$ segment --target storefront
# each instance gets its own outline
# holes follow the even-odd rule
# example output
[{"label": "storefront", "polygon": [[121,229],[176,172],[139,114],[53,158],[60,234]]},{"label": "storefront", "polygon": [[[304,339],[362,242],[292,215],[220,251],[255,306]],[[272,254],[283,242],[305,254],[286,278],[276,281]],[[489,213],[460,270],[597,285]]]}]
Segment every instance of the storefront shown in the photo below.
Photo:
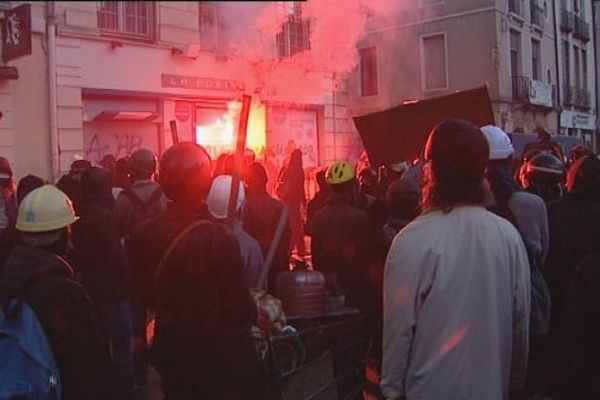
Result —
[{"label": "storefront", "polygon": [[571,136],[577,136],[581,138],[582,144],[586,145],[590,147],[596,146],[595,140],[596,126],[596,116],[574,111],[565,110],[561,112],[560,122],[561,126],[561,133]]}]

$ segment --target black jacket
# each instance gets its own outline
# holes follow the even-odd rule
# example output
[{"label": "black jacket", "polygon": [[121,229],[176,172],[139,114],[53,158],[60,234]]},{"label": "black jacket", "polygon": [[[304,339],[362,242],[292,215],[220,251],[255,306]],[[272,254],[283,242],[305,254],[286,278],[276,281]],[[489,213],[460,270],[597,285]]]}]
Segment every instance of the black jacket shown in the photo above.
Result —
[{"label": "black jacket", "polygon": [[[166,211],[154,218],[143,222],[134,232],[128,250],[132,265],[136,286],[147,303],[153,306],[156,311],[156,335],[154,349],[155,361],[167,386],[176,386],[201,393],[205,396],[222,396],[217,377],[227,370],[244,367],[244,343],[241,333],[257,321],[257,311],[245,278],[240,251],[235,238],[225,226],[209,219],[205,205],[196,211],[181,207],[174,203],[169,203]],[[208,221],[194,229],[178,243],[157,280],[155,275],[159,260],[177,234],[191,224],[200,219]]]},{"label": "black jacket", "polygon": [[112,213],[107,209],[85,202],[80,205],[79,215],[80,219],[72,226],[72,241],[74,248],[69,258],[75,268],[79,279],[90,294],[93,300],[100,305],[113,303],[129,298],[131,291],[131,272],[117,232],[113,222]]},{"label": "black jacket", "polygon": [[115,226],[110,208],[112,200],[110,177],[107,172],[98,168],[92,167],[84,172],[82,179],[83,198],[78,210],[80,219],[72,225],[72,241],[74,248],[69,258],[75,269],[79,279],[98,305],[114,303],[129,298],[131,291],[131,272]]},{"label": "black jacket", "polygon": [[312,236],[311,247],[315,269],[325,273],[337,273],[338,281],[346,295],[346,305],[363,308],[367,308],[365,294],[369,293],[370,289],[367,284],[368,272],[377,258],[374,250],[375,230],[372,221],[366,212],[343,201],[335,196],[332,196],[327,205],[316,213],[312,222]]},{"label": "black jacket", "polygon": [[[246,202],[243,215],[243,226],[244,230],[258,241],[265,258],[272,243],[279,219],[284,208],[284,204],[270,196],[266,192],[248,192],[246,195]],[[273,289],[276,278],[278,274],[288,269],[290,253],[291,228],[288,216],[288,219],[282,237],[276,250],[275,256],[268,277],[268,288]]]},{"label": "black jacket", "polygon": [[573,274],[566,292],[558,330],[558,337],[561,371],[556,377],[562,392],[569,399],[600,399],[600,383],[597,379],[600,375],[600,367],[598,363],[600,359],[600,346],[597,341],[600,336],[600,284],[600,251],[584,259],[577,267]]},{"label": "black jacket", "polygon": [[66,261],[47,251],[23,245],[17,245],[8,257],[4,270],[0,278],[0,299],[19,297],[26,301],[33,309],[47,336],[60,372],[64,400],[119,399],[115,385],[116,377],[109,362],[107,349],[96,318],[92,302],[83,287],[73,280],[73,271]]},{"label": "black jacket", "polygon": [[592,199],[587,199],[566,194],[561,200],[547,204],[549,232],[549,251],[545,267],[546,278],[552,295],[553,315],[557,318],[563,303],[564,295],[570,279],[577,265],[586,257],[600,250],[600,203]]}]

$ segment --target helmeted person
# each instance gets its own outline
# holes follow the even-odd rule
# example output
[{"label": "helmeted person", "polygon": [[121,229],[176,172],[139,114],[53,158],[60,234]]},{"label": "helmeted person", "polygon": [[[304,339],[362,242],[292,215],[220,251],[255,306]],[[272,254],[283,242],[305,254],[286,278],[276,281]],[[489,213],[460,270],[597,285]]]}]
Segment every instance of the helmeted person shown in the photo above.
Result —
[{"label": "helmeted person", "polygon": [[421,189],[417,181],[409,176],[404,176],[401,178],[397,179],[391,183],[386,192],[386,201],[389,217],[383,228],[386,238],[387,246],[389,247],[397,233],[401,230],[419,215],[421,211]]},{"label": "helmeted person", "polygon": [[93,304],[85,289],[75,281],[73,269],[65,259],[69,242],[70,227],[77,219],[68,196],[52,185],[44,185],[30,192],[23,200],[20,206],[16,227],[21,236],[21,243],[17,244],[7,259],[4,270],[0,276],[0,299],[16,297],[24,300],[34,311],[44,330],[59,369],[62,388],[62,398],[66,400],[93,399],[121,399],[115,384],[115,375],[109,364],[108,353],[96,316]]},{"label": "helmeted person", "polygon": [[78,212],[80,219],[72,226],[72,237],[73,249],[69,256],[78,278],[90,295],[96,306],[101,326],[112,351],[112,357],[118,372],[123,393],[133,394],[133,337],[131,307],[132,283],[131,270],[114,224],[110,207],[113,200],[111,190],[111,174],[101,167],[91,167],[82,173],[81,181],[82,197]]},{"label": "helmeted person", "polygon": [[547,152],[554,155],[562,161],[565,161],[564,154],[562,148],[559,143],[552,140],[550,133],[546,131],[543,127],[538,127],[535,132],[537,135],[537,141],[527,143],[524,148],[523,154],[526,154],[529,150],[534,149],[539,149],[542,151]]},{"label": "helmeted person", "polygon": [[121,192],[114,204],[113,210],[116,223],[119,233],[122,238],[126,238],[131,234],[133,230],[143,219],[150,218],[165,210],[167,200],[161,187],[153,178],[157,171],[158,161],[156,155],[148,149],[139,149],[132,154],[128,161],[128,166],[129,176],[132,184]]},{"label": "helmeted person", "polygon": [[[161,186],[152,178],[156,175],[158,160],[154,153],[146,149],[139,149],[134,152],[128,160],[128,168],[131,185],[120,192],[113,206],[113,213],[115,222],[120,238],[124,241],[126,253],[129,249],[128,240],[135,229],[143,220],[151,218],[165,210],[167,201]],[[134,286],[131,301],[133,324],[133,329],[135,340],[135,380],[137,385],[144,385],[146,381],[147,360],[146,317],[146,308]]]},{"label": "helmeted person", "polygon": [[581,157],[586,156],[595,156],[595,155],[594,151],[586,146],[582,145],[577,145],[570,150],[570,156],[568,162],[568,166],[572,165],[575,161]]},{"label": "helmeted person", "polygon": [[386,399],[462,399],[499,400],[508,398],[509,392],[522,384],[526,371],[529,310],[529,269],[526,251],[517,231],[510,223],[485,209],[486,187],[484,180],[489,150],[485,137],[477,127],[463,120],[448,120],[433,128],[425,147],[426,170],[423,197],[424,213],[402,230],[394,240],[385,265],[384,292],[384,321],[382,390]]},{"label": "helmeted person", "polygon": [[339,161],[329,167],[326,174],[326,180],[331,189],[331,194],[325,206],[314,214],[311,226],[312,236],[311,247],[314,267],[326,275],[329,288],[334,292],[341,290],[345,293],[347,306],[365,309],[370,308],[370,302],[375,300],[364,295],[369,289],[366,278],[374,260],[374,225],[368,214],[359,207],[360,198],[354,166],[346,161]]},{"label": "helmeted person", "polygon": [[139,286],[147,305],[155,309],[156,317],[153,359],[160,374],[164,394],[167,399],[224,398],[233,392],[233,396],[246,393],[248,389],[244,384],[246,374],[254,370],[243,332],[257,321],[257,311],[246,281],[241,255],[236,239],[227,228],[210,217],[205,201],[211,185],[211,159],[203,147],[193,143],[181,143],[172,146],[163,153],[159,166],[159,181],[169,201],[166,210],[153,219],[142,223],[131,238],[131,252],[135,283]]},{"label": "helmeted person", "polygon": [[551,333],[553,354],[557,356],[556,369],[552,381],[561,399],[596,399],[598,394],[597,377],[597,359],[593,358],[597,353],[597,336],[588,336],[594,333],[597,326],[598,316],[590,313],[597,310],[598,303],[592,303],[598,298],[592,291],[598,289],[597,270],[600,247],[600,162],[595,156],[581,156],[569,168],[567,175],[566,192],[560,200],[548,204],[548,210],[551,246],[546,265],[546,271],[553,302]]},{"label": "helmeted person", "polygon": [[268,177],[266,170],[261,163],[255,162],[248,167],[244,178],[246,186],[246,202],[243,217],[243,227],[245,231],[257,240],[262,250],[263,258],[267,257],[270,248],[274,242],[277,226],[281,218],[285,218],[283,233],[275,250],[275,254],[268,275],[268,288],[274,289],[278,274],[287,270],[289,266],[290,252],[291,228],[288,214],[284,215],[285,205],[280,201],[272,197],[267,191]]},{"label": "helmeted person", "polygon": [[566,175],[564,165],[558,158],[551,154],[539,154],[525,164],[522,179],[522,183],[525,190],[539,196],[547,203],[558,199],[562,196],[564,180]]},{"label": "helmeted person", "polygon": [[[265,290],[267,276],[261,276],[264,265],[264,258],[259,243],[243,229],[241,220],[245,203],[245,193],[244,186],[239,182],[238,196],[235,209],[236,214],[233,219],[231,229],[238,243],[242,258],[247,281],[250,288],[255,288]],[[213,180],[211,188],[206,200],[209,211],[213,217],[223,223],[227,223],[229,202],[232,184],[232,175],[219,175]]]}]

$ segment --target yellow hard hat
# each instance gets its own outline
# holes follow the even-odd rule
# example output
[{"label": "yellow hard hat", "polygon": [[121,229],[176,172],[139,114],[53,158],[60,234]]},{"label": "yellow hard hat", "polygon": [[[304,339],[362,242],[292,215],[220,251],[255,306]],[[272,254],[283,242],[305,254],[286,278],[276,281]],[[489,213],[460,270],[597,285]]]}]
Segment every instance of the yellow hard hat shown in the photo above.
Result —
[{"label": "yellow hard hat", "polygon": [[341,184],[350,181],[355,178],[355,169],[349,162],[345,161],[338,161],[329,167],[326,173],[326,182],[332,185]]},{"label": "yellow hard hat", "polygon": [[75,214],[72,203],[67,195],[53,185],[44,185],[34,190],[25,196],[19,207],[16,225],[16,229],[23,232],[39,233],[52,231],[67,227],[73,223],[78,219]]}]

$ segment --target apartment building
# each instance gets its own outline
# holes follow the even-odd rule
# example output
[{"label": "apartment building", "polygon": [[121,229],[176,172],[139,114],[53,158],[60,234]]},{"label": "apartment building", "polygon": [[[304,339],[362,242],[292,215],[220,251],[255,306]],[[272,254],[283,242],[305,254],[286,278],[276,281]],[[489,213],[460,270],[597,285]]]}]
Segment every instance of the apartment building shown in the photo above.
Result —
[{"label": "apartment building", "polygon": [[[595,65],[589,25],[591,2],[580,0],[409,0],[410,6],[393,19],[373,16],[358,46],[361,63],[350,83],[351,95],[350,109],[353,116],[391,107],[407,101],[422,99],[480,86],[484,84],[488,86],[497,124],[510,133],[530,134],[541,127],[554,134],[575,136],[591,144],[596,123],[594,103],[590,100],[595,98]],[[566,29],[565,18],[570,25]]]},{"label": "apartment building", "polygon": [[[18,176],[31,171],[51,180],[68,170],[73,158],[79,155],[97,163],[108,155],[123,158],[142,146],[160,153],[173,142],[175,130],[178,138],[202,143],[214,157],[233,148],[241,94],[253,95],[247,145],[276,171],[293,147],[303,150],[305,167],[312,168],[343,157],[357,158],[360,146],[347,111],[348,88],[329,71],[299,69],[289,58],[310,48],[310,19],[303,15],[301,3],[216,2],[128,2],[3,2],[2,10],[10,10],[24,3],[31,3],[33,49],[30,55],[5,62],[2,67],[19,69],[19,79],[0,79],[0,109],[5,115],[0,121],[0,155],[6,155],[14,164]],[[279,7],[274,18],[279,25],[269,33],[257,28],[256,21],[263,19],[266,7]],[[310,89],[289,91],[295,85]],[[261,49],[261,53],[251,54],[247,49]]]}]

